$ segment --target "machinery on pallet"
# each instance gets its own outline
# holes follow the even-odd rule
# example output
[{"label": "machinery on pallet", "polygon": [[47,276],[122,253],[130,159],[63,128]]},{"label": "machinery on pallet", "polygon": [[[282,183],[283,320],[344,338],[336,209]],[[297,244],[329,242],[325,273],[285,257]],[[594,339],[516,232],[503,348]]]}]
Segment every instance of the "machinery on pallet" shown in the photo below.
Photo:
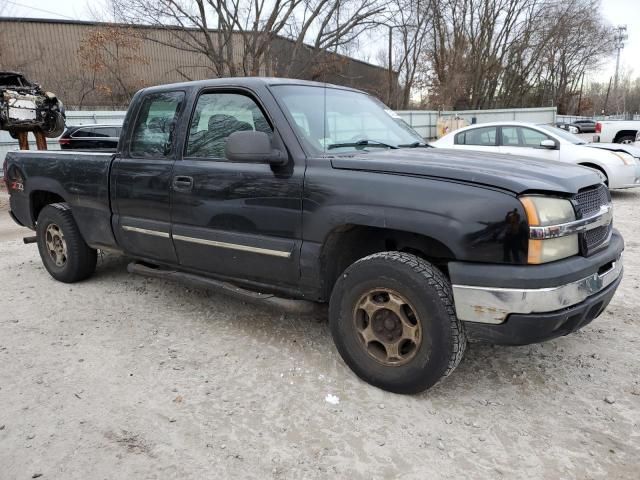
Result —
[{"label": "machinery on pallet", "polygon": [[0,130],[7,130],[12,137],[20,141],[20,148],[28,148],[27,136],[28,132],[34,132],[39,149],[46,149],[46,141],[44,137],[54,138],[59,136],[63,133],[65,125],[65,112],[63,104],[55,94],[43,90],[39,84],[30,81],[22,74],[17,72],[3,71],[0,75]]}]

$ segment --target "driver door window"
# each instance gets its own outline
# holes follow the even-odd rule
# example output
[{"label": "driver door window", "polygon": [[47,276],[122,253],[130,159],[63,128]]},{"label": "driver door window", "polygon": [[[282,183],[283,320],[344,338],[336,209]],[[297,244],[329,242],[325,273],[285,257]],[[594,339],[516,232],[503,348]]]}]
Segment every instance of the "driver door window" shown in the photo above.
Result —
[{"label": "driver door window", "polygon": [[190,126],[188,141],[186,147],[185,157],[195,159],[199,158],[208,159],[224,159],[226,141],[232,133],[240,131],[260,131],[272,135],[273,131],[259,107],[250,97],[235,93],[205,93],[199,97]]},{"label": "driver door window", "polygon": [[531,128],[511,126],[504,126],[502,129],[500,153],[554,160],[559,159],[559,150],[554,150],[546,149],[540,146],[540,141],[552,139],[547,135]]},{"label": "driver door window", "polygon": [[522,136],[522,142],[523,146],[533,148],[540,148],[540,143],[544,140],[548,140],[551,138],[541,132],[532,129],[526,128],[519,128]]}]

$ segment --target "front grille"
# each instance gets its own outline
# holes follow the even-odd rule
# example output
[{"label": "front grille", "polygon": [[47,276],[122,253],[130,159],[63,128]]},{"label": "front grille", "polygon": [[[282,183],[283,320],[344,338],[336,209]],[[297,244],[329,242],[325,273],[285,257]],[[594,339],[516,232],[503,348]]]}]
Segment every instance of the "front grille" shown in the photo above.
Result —
[{"label": "front grille", "polygon": [[[575,205],[578,218],[586,218],[599,212],[601,206],[608,205],[611,201],[609,190],[605,185],[599,185],[585,189],[576,194],[573,199]],[[612,229],[612,224],[605,225],[588,230],[581,234],[582,251],[584,255],[589,255],[605,245],[609,240]]]},{"label": "front grille", "polygon": [[591,252],[595,249],[603,244],[607,239],[612,229],[612,225],[610,224],[608,225],[602,226],[589,230],[584,233],[585,246],[587,250],[587,252]]},{"label": "front grille", "polygon": [[590,187],[579,192],[574,198],[579,215],[583,218],[598,212],[601,206],[610,203],[610,195],[607,187],[601,184],[596,187]]}]

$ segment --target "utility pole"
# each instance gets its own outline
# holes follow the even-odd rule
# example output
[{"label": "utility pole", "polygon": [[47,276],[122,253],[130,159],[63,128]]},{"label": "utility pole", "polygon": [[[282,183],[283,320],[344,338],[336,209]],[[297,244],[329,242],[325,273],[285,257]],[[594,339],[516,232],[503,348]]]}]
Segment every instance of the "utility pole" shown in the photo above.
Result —
[{"label": "utility pole", "polygon": [[610,92],[611,88],[611,80],[612,82],[611,76],[610,78],[607,90],[604,106],[602,111],[602,115],[606,115],[607,108],[609,97]]},{"label": "utility pole", "polygon": [[627,25],[619,25],[615,30],[614,40],[615,42],[615,47],[617,50],[617,54],[615,75],[614,88],[614,93],[616,100],[616,109],[618,114],[619,106],[619,68],[621,52],[624,47],[624,41],[628,39],[627,29]]},{"label": "utility pole", "polygon": [[387,104],[392,108],[396,107],[392,104],[393,88],[393,69],[392,62],[393,58],[392,53],[392,45],[393,41],[392,39],[393,27],[389,24],[388,45],[388,95]]},{"label": "utility pole", "polygon": [[581,114],[581,102],[583,93],[583,89],[585,72],[583,71],[582,75],[580,91],[578,104],[577,115],[580,116]]}]

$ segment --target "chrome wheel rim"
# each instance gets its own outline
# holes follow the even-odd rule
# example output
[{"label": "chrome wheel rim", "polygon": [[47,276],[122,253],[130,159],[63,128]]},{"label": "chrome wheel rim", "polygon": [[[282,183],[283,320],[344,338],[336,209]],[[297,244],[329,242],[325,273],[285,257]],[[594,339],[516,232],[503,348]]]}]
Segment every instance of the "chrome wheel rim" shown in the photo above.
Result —
[{"label": "chrome wheel rim", "polygon": [[49,224],[45,231],[45,243],[48,254],[57,267],[63,267],[67,261],[67,245],[62,231],[58,225],[54,224]]},{"label": "chrome wheel rim", "polygon": [[421,325],[415,309],[405,297],[391,289],[377,288],[368,291],[360,297],[353,311],[353,321],[361,345],[369,355],[378,362],[386,366],[398,366],[403,365],[413,359],[419,349],[422,342],[422,336]]}]

